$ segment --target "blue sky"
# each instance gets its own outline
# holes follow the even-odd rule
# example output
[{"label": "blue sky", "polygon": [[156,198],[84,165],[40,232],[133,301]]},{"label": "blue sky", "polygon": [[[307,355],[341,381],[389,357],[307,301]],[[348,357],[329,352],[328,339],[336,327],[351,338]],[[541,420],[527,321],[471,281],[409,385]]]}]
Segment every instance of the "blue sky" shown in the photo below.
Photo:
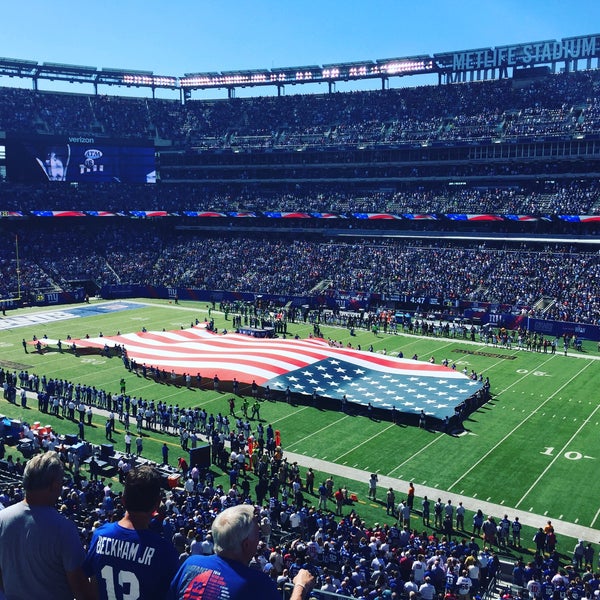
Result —
[{"label": "blue sky", "polygon": [[543,40],[598,33],[600,22],[600,1],[584,0],[577,3],[553,0],[478,0],[451,1],[434,0],[411,2],[387,0],[305,0],[294,2],[290,0],[239,0],[235,1],[173,0],[169,2],[153,0],[106,0],[91,2],[29,0],[25,2],[7,1],[3,3],[0,25],[0,56],[47,62],[153,71],[157,75],[181,75],[191,72],[311,65],[370,59],[381,59]]}]

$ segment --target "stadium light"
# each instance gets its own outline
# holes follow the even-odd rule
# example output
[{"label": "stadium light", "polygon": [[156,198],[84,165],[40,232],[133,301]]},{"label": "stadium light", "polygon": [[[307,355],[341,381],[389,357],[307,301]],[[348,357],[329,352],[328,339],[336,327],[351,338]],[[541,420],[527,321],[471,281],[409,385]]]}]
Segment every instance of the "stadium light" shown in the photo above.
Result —
[{"label": "stadium light", "polygon": [[213,85],[213,81],[221,75],[217,72],[207,72],[205,73],[187,73],[179,79],[180,86],[184,88],[189,88],[209,86]]},{"label": "stadium light", "polygon": [[419,56],[389,59],[380,59],[376,61],[381,74],[388,75],[402,75],[410,73],[425,73],[434,70],[434,63],[431,57],[424,55]]},{"label": "stadium light", "polygon": [[329,68],[324,68],[322,72],[322,77],[326,79],[336,79],[340,77],[340,72],[339,68],[335,67],[327,67]]},{"label": "stadium light", "polygon": [[289,67],[271,69],[271,81],[281,83],[286,82],[291,83],[317,80],[321,79],[321,67],[313,65],[309,66]]}]

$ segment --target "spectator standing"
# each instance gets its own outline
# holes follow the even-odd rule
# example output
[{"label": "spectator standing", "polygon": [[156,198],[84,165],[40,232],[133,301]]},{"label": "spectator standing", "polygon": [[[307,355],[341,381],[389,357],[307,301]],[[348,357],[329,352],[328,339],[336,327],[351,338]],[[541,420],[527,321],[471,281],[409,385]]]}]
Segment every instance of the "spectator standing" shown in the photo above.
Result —
[{"label": "spectator standing", "polygon": [[[188,558],[181,567],[172,582],[167,599],[172,600],[183,600],[191,597],[195,590],[202,589],[202,600],[215,600],[226,597],[232,600],[279,600],[281,596],[272,580],[263,573],[248,566],[249,562],[255,555],[260,537],[260,530],[253,506],[244,504],[229,508],[220,513],[215,519],[212,526],[212,532],[215,554],[208,556],[193,555]],[[299,600],[307,598],[314,585],[314,577],[307,569],[301,569],[294,579],[294,588],[290,600]]]},{"label": "spectator standing", "polygon": [[421,600],[433,600],[436,594],[436,590],[435,586],[431,583],[431,579],[428,575],[422,584],[419,588],[419,593]]},{"label": "spectator standing", "polygon": [[369,487],[368,492],[368,497],[374,501],[376,500],[377,486],[378,479],[377,474],[373,473],[370,477],[368,484]]},{"label": "spectator standing", "polygon": [[100,600],[126,600],[134,597],[146,600],[162,600],[167,592],[172,578],[178,567],[178,556],[172,543],[153,531],[149,529],[152,518],[161,503],[161,475],[152,467],[144,465],[130,471],[127,475],[122,500],[126,513],[117,523],[107,523],[95,531],[91,541],[85,564],[86,571],[98,587]]},{"label": "spectator standing", "polygon": [[391,486],[386,493],[386,514],[394,516],[395,514],[395,494]]},{"label": "spectator standing", "polygon": [[461,500],[456,508],[456,530],[464,530],[464,525],[465,509]]},{"label": "spectator standing", "polygon": [[57,453],[50,451],[33,457],[26,465],[23,481],[25,499],[5,509],[0,512],[0,573],[3,590],[7,600],[26,598],[42,598],[56,600],[86,600],[95,598],[93,588],[82,569],[85,554],[77,529],[74,524],[56,511],[55,505],[61,494],[64,474],[64,467]]},{"label": "spectator standing", "polygon": [[427,497],[425,495],[422,501],[422,515],[423,525],[424,525],[428,527],[430,526],[430,502]]},{"label": "spectator standing", "polygon": [[546,535],[544,532],[543,528],[539,527],[533,538],[533,542],[535,543],[536,547],[536,555],[543,555],[546,542]]},{"label": "spectator standing", "polygon": [[471,597],[471,593],[472,581],[468,576],[468,572],[464,569],[459,576],[456,581],[456,587],[460,598],[466,599]]},{"label": "spectator standing", "polygon": [[522,527],[519,521],[519,517],[517,515],[511,525],[512,533],[513,547],[521,547],[521,531]]},{"label": "spectator standing", "polygon": [[407,494],[407,504],[409,508],[411,511],[413,510],[415,494],[415,488],[413,483],[412,480],[409,484],[409,486]]}]

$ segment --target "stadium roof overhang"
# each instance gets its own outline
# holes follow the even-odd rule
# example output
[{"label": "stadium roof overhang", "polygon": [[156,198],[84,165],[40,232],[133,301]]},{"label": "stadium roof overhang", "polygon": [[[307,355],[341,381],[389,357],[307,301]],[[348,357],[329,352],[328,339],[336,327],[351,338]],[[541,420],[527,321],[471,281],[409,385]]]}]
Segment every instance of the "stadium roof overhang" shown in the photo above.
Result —
[{"label": "stadium roof overhang", "polygon": [[8,58],[0,58],[0,75],[3,75],[11,77],[19,77],[30,78],[35,76],[38,68],[38,63],[34,61]]},{"label": "stadium roof overhang", "polygon": [[396,76],[420,74],[435,72],[436,68],[432,58],[426,55],[421,56],[387,59],[380,59],[376,61],[362,61],[293,67],[275,68],[268,70],[264,69],[201,73],[190,73],[179,79],[180,87],[191,90],[200,89],[242,87],[271,85],[278,86],[312,83],[327,83],[365,79],[386,79],[392,76]]},{"label": "stadium roof overhang", "polygon": [[159,76],[150,71],[142,71],[104,68],[100,70],[96,67],[47,62],[40,64],[34,61],[5,58],[0,58],[0,75],[15,77],[30,78],[34,80],[44,79],[51,81],[66,81],[72,83],[88,83],[96,85],[101,84],[122,86],[179,89],[178,77],[166,76]]},{"label": "stadium roof overhang", "polygon": [[39,64],[34,61],[8,58],[0,58],[0,76],[31,78],[35,84],[41,79],[94,84],[96,91],[98,85],[173,89],[188,93],[194,90],[221,88],[232,90],[243,87],[274,86],[281,90],[284,86],[311,83],[327,83],[331,86],[337,82],[370,79],[380,79],[383,85],[392,77],[437,73],[440,79],[447,76],[449,81],[456,81],[450,77],[458,74],[486,72],[486,77],[508,77],[508,68],[519,69],[542,65],[551,65],[553,69],[558,63],[563,63],[566,70],[577,70],[579,61],[583,61],[584,68],[592,69],[592,59],[600,63],[600,33],[567,38],[442,53],[372,60],[281,68],[188,73],[181,77],[156,75],[150,71],[90,67],[46,62]]}]

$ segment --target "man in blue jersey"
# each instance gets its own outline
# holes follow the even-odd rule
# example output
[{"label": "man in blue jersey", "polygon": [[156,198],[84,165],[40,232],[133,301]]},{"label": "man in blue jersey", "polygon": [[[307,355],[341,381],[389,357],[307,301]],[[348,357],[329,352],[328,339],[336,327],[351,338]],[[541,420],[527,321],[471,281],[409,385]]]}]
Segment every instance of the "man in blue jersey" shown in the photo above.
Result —
[{"label": "man in blue jersey", "polygon": [[150,523],[160,503],[161,497],[161,476],[152,466],[143,465],[128,472],[125,482],[122,501],[126,512],[123,518],[115,523],[107,523],[96,530],[91,541],[85,564],[85,571],[97,585],[100,600],[163,600],[178,566],[178,555],[172,543],[150,529]]},{"label": "man in blue jersey", "polygon": [[[212,526],[212,532],[215,554],[210,556],[192,555],[184,562],[172,582],[167,599],[172,600],[280,600],[281,596],[272,579],[260,571],[250,568],[248,564],[255,554],[260,540],[260,530],[254,507],[247,504],[232,506],[217,515]],[[300,569],[293,581],[294,587],[290,600],[306,600],[314,585],[314,577],[307,569]]]}]

